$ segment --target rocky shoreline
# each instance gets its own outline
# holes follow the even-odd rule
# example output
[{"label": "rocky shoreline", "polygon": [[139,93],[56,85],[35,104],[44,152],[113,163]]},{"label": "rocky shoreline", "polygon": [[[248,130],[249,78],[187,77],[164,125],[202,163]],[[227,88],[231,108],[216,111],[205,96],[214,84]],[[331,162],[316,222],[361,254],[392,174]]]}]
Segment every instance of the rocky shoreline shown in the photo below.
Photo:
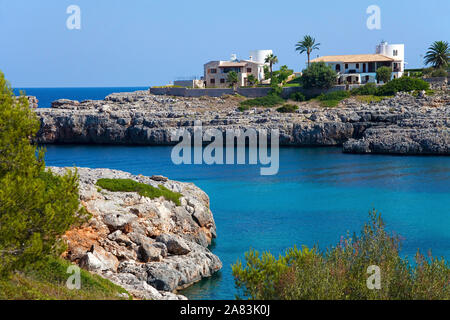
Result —
[{"label": "rocky shoreline", "polygon": [[323,108],[313,102],[298,103],[300,109],[292,114],[282,114],[268,108],[256,108],[243,112],[238,111],[239,98],[234,97],[212,98],[208,97],[190,98],[155,96],[146,91],[113,94],[100,101],[83,101],[59,100],[54,102],[51,108],[35,110],[41,120],[41,128],[36,142],[47,144],[63,144],[67,143],[92,144],[172,145],[171,134],[177,128],[191,128],[195,120],[201,120],[203,128],[214,127],[224,132],[228,129],[280,129],[280,146],[343,146],[343,151],[349,153],[377,153],[410,155],[419,154],[446,155],[450,154],[450,95],[447,91],[428,97],[424,96],[414,97],[405,93],[399,93],[396,97],[376,103],[364,103],[352,98],[346,100],[337,108]]},{"label": "rocky shoreline", "polygon": [[[184,296],[177,294],[177,290],[183,289],[204,278],[209,277],[222,268],[222,264],[218,257],[209,251],[208,247],[216,236],[216,227],[209,205],[209,198],[205,193],[193,184],[173,181],[161,176],[146,177],[141,175],[135,176],[120,170],[78,168],[81,203],[92,216],[88,223],[78,228],[72,229],[63,236],[69,246],[63,257],[86,269],[102,276],[121,286],[137,299],[164,300],[186,299]],[[112,192],[99,188],[95,183],[99,178],[122,179],[130,179],[156,187],[160,184],[173,191],[181,193],[180,206],[163,198],[151,199],[134,192]],[[64,174],[68,168],[49,167],[56,174]]]}]

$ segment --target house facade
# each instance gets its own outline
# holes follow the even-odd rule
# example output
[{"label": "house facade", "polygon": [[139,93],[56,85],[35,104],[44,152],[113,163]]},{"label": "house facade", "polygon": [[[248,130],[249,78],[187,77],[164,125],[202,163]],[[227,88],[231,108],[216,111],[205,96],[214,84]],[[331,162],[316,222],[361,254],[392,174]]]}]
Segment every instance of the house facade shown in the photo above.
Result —
[{"label": "house facade", "polygon": [[370,54],[345,55],[325,56],[314,59],[310,62],[323,62],[332,67],[338,74],[337,81],[338,84],[342,84],[346,83],[353,84],[377,83],[376,76],[376,70],[381,67],[386,66],[392,68],[392,78],[398,78],[402,76],[404,72],[404,67],[405,63],[404,58],[404,44],[396,44],[390,45],[386,42],[383,42],[376,47],[376,54]]},{"label": "house facade", "polygon": [[264,66],[266,65],[264,61],[265,57],[264,54],[270,54],[272,50],[259,50],[251,52],[255,55],[251,56],[249,60],[238,60],[234,54],[229,61],[210,61],[204,65],[204,81],[206,87],[215,87],[222,88],[231,86],[227,80],[229,72],[233,71],[237,73],[238,77],[238,86],[246,86],[250,85],[248,78],[251,74],[260,82],[264,80]]}]

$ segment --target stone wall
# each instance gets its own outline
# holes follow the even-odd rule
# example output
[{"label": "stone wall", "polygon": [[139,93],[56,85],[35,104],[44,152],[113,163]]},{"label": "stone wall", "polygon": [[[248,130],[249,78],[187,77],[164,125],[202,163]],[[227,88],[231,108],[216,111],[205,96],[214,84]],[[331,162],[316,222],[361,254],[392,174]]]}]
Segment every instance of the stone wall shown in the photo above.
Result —
[{"label": "stone wall", "polygon": [[424,80],[430,84],[430,88],[433,89],[445,89],[447,86],[448,82],[448,78],[446,77],[434,77],[432,78],[424,78]]},{"label": "stone wall", "polygon": [[[162,88],[150,88],[150,93],[156,95],[165,95],[187,97],[199,97],[203,96],[216,97],[220,97],[224,95],[231,95],[235,93],[250,98],[262,97],[267,95],[271,89],[270,87],[266,87],[244,88],[240,87],[235,91],[230,88],[219,88],[197,89],[170,87],[166,87]],[[289,98],[292,93],[297,92],[301,92],[308,96],[314,96],[335,91],[342,91],[347,89],[347,86],[343,85],[337,85],[327,90],[321,89],[306,89],[299,87],[289,87],[283,88],[282,97],[285,98]],[[349,91],[362,85],[355,84],[348,86]]]}]

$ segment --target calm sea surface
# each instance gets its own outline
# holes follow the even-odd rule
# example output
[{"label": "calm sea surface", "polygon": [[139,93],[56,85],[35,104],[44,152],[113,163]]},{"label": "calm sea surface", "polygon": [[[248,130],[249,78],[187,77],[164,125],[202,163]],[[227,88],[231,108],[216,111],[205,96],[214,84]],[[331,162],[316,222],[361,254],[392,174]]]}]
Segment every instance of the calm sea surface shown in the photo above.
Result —
[{"label": "calm sea surface", "polygon": [[294,245],[318,245],[322,248],[337,243],[341,235],[359,230],[367,218],[367,212],[373,208],[381,211],[389,229],[401,235],[403,239],[402,255],[413,256],[418,248],[424,251],[432,249],[434,255],[450,258],[450,157],[410,157],[342,154],[340,148],[301,149],[287,148],[280,149],[280,173],[275,176],[259,176],[259,166],[248,165],[216,166],[196,165],[173,165],[170,157],[171,147],[94,146],[47,146],[46,165],[119,169],[143,175],[161,174],[176,180],[192,182],[204,190],[210,196],[212,209],[218,229],[218,236],[211,250],[222,259],[224,267],[217,275],[183,291],[190,299],[234,299],[235,290],[230,266],[243,256],[248,249],[269,250],[277,254]]},{"label": "calm sea surface", "polygon": [[[219,256],[224,266],[220,273],[183,291],[190,299],[233,299],[236,292],[231,274],[231,264],[242,258],[247,249],[269,250],[277,254],[294,245],[319,245],[321,249],[338,242],[341,236],[349,232],[358,232],[367,218],[367,212],[373,208],[381,211],[389,229],[401,235],[403,239],[402,254],[411,258],[419,248],[424,251],[432,249],[434,255],[450,258],[450,157],[410,157],[342,154],[340,148],[284,148],[280,150],[280,172],[274,176],[259,176],[259,166],[241,165],[225,166],[187,165],[175,166],[170,159],[171,147],[96,146],[47,146],[46,165],[59,166],[76,166],[96,168],[112,168],[145,175],[161,174],[176,180],[192,182],[208,193],[218,230],[218,237],[212,247],[213,252]],[[49,107],[52,101],[62,98],[77,100],[102,99],[110,93],[143,90],[148,89],[143,87],[123,88],[65,88],[25,89],[27,94],[37,96],[41,107]]]},{"label": "calm sea surface", "polygon": [[28,95],[35,96],[39,99],[38,108],[50,108],[52,102],[59,99],[66,99],[82,101],[85,100],[103,100],[108,95],[112,93],[123,92],[131,92],[141,90],[148,90],[148,87],[111,87],[97,88],[91,87],[93,88],[20,88],[14,89],[14,92],[17,96],[22,90]]}]

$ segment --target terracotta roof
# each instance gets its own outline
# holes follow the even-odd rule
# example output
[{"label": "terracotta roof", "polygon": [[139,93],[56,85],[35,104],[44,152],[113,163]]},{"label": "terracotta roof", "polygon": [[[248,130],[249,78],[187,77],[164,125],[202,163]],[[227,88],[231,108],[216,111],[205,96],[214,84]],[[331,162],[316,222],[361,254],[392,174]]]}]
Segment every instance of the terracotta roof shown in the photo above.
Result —
[{"label": "terracotta roof", "polygon": [[373,62],[388,62],[395,61],[395,59],[379,54],[359,54],[355,55],[341,55],[325,56],[314,59],[310,62],[335,62],[350,63]]},{"label": "terracotta roof", "polygon": [[246,63],[238,62],[225,62],[223,63],[222,63],[218,66],[219,68],[224,67],[243,67],[247,64]]}]

